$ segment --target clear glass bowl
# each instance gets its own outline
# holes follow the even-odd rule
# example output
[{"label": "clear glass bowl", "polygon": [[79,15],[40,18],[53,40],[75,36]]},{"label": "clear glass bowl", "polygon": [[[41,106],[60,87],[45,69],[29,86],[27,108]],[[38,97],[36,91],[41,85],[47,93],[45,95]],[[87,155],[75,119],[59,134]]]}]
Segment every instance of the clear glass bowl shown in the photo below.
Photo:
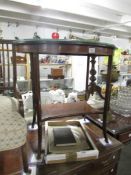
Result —
[{"label": "clear glass bowl", "polygon": [[[125,117],[131,117],[131,105],[129,109],[129,107],[126,102],[125,104],[123,101],[123,105],[118,102],[120,101],[116,100],[111,100],[110,103],[110,108],[112,111]],[[127,104],[127,107],[126,106]]]}]

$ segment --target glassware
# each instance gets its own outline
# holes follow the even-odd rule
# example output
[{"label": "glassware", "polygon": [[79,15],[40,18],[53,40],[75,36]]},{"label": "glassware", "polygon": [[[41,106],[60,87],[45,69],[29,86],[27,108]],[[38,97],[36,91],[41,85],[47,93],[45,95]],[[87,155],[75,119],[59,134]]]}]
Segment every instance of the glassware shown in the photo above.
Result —
[{"label": "glassware", "polygon": [[131,117],[131,87],[121,87],[118,93],[117,99],[115,100],[111,100],[110,105],[110,109],[115,112],[126,117]]}]

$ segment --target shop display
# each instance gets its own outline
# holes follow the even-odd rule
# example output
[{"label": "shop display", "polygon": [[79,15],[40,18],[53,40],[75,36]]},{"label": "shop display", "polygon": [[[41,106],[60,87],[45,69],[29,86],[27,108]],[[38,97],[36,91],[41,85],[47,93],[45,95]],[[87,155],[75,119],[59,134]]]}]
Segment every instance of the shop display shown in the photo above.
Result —
[{"label": "shop display", "polygon": [[67,90],[73,89],[74,78],[73,80],[72,75],[72,61],[71,57],[63,55],[48,55],[40,54],[39,56],[40,74],[40,86],[42,91],[49,91],[52,86],[57,85],[58,85],[60,89]]}]

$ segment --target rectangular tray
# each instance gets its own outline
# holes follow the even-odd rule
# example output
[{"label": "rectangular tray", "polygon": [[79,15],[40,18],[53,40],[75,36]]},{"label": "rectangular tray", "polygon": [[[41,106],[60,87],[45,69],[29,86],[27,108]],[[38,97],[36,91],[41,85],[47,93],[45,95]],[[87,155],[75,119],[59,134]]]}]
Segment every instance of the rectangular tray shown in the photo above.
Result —
[{"label": "rectangular tray", "polygon": [[[46,121],[45,124],[45,157],[44,155],[45,162],[46,164],[65,163],[63,162],[79,161],[86,160],[97,159],[99,154],[99,152],[89,134],[87,130],[88,129],[85,129],[83,122],[82,122],[78,120],[69,120],[67,121]],[[77,144],[72,146],[56,146],[54,145],[53,134],[53,128],[56,127],[70,127],[77,141]]]}]

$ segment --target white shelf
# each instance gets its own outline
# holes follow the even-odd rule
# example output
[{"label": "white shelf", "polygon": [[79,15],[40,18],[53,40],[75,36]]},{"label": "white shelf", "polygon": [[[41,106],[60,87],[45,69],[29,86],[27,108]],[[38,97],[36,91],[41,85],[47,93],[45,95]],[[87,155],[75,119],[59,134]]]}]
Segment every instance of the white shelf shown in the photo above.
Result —
[{"label": "white shelf", "polygon": [[72,64],[70,63],[65,63],[67,64],[63,63],[47,63],[49,64],[40,63],[40,66],[67,66]]},{"label": "white shelf", "polygon": [[[27,64],[25,63],[26,64],[22,63],[18,63],[17,62],[16,67],[21,66],[25,66],[26,68]],[[10,64],[10,66],[13,66],[13,64]],[[8,66],[8,64],[5,65]]]},{"label": "white shelf", "polygon": [[73,80],[73,78],[71,77],[66,77],[68,78],[58,79],[52,79],[44,78],[40,78],[40,81],[57,81],[60,80],[58,81],[65,80]]},{"label": "white shelf", "polygon": [[131,73],[120,73],[121,76],[126,75],[131,75]]},{"label": "white shelf", "polygon": [[23,80],[19,80],[18,78],[17,82],[29,82],[31,80],[25,80],[27,79]]}]

